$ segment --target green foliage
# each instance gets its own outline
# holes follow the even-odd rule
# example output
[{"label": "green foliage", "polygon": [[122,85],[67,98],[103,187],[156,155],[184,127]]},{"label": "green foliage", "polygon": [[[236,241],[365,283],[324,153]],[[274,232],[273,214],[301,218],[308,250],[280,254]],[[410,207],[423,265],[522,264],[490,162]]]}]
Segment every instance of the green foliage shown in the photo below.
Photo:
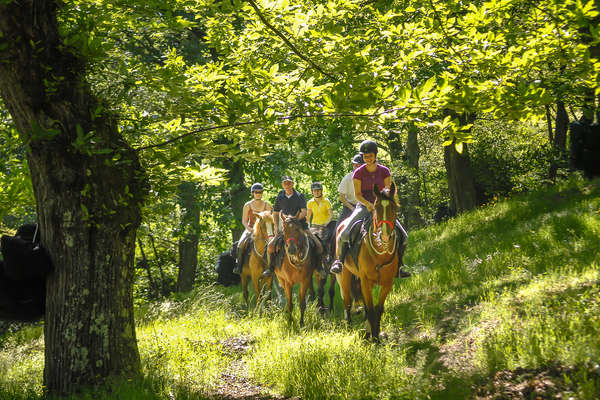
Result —
[{"label": "green foliage", "polygon": [[[414,276],[398,282],[387,301],[381,329],[388,335],[379,346],[362,340],[363,320],[356,315],[349,329],[344,325],[338,297],[333,319],[319,316],[313,303],[308,305],[305,328],[297,327],[298,309],[290,322],[278,305],[267,306],[261,314],[245,310],[239,288],[198,287],[191,296],[140,305],[136,311],[139,344],[145,376],[134,384],[121,383],[109,389],[123,399],[171,397],[199,400],[213,391],[221,371],[244,362],[250,370],[243,378],[267,385],[280,394],[305,398],[429,398],[466,399],[490,390],[498,378],[512,372],[515,377],[505,384],[530,386],[538,372],[552,383],[542,395],[593,399],[600,393],[600,378],[594,367],[600,351],[598,311],[600,306],[600,261],[598,257],[600,226],[597,214],[600,209],[600,186],[575,177],[559,186],[517,196],[425,229],[411,232],[405,259]],[[5,372],[0,379],[0,398],[41,399],[42,349],[38,327],[35,334],[12,335],[0,351],[0,364]],[[109,398],[105,391],[98,389],[74,398]],[[241,341],[248,346],[240,351],[230,345]]]}]

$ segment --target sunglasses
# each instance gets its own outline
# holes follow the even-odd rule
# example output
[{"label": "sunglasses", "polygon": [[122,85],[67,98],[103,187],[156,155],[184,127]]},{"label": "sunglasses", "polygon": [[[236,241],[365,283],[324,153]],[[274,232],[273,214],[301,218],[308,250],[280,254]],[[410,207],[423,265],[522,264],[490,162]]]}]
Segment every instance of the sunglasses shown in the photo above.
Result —
[{"label": "sunglasses", "polygon": [[264,192],[262,191],[255,191],[252,193],[261,194]]}]

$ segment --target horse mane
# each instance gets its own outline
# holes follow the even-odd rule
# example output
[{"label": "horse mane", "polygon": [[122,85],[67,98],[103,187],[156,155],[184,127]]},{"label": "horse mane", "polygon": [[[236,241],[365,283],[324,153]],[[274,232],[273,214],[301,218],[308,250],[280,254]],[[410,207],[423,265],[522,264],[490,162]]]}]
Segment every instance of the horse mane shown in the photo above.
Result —
[{"label": "horse mane", "polygon": [[256,238],[257,237],[259,233],[261,220],[266,217],[272,216],[270,211],[263,211],[256,214],[258,217],[255,222],[253,228],[253,234]]}]

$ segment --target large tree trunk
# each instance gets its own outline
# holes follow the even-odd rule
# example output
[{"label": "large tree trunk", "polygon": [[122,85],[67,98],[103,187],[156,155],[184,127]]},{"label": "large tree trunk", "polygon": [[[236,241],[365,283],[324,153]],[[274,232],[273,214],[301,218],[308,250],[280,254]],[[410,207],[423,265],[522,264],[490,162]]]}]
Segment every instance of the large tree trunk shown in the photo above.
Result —
[{"label": "large tree trunk", "polygon": [[140,221],[140,205],[147,190],[143,173],[136,154],[119,135],[115,121],[110,118],[92,95],[83,77],[84,65],[59,38],[56,15],[57,7],[55,1],[24,0],[1,4],[0,12],[0,93],[13,118],[23,142],[28,144],[27,154],[36,201],[43,243],[54,265],[54,270],[47,282],[44,385],[50,393],[68,393],[80,386],[97,384],[111,376],[132,376],[139,373],[140,365],[134,326],[132,288],[134,268],[135,233]]},{"label": "large tree trunk", "polygon": [[197,189],[194,183],[188,182],[183,182],[179,188],[179,201],[184,213],[181,222],[181,238],[179,242],[179,257],[177,289],[180,292],[190,291],[193,286],[196,274],[198,259],[197,255],[198,251],[199,237],[199,221],[200,209],[197,197]]},{"label": "large tree trunk", "polygon": [[459,213],[470,210],[476,207],[477,203],[476,190],[475,192],[474,180],[471,168],[467,144],[463,143],[462,153],[457,152],[453,142],[451,145],[444,147],[444,160],[447,173],[448,184],[451,201],[450,207],[452,211]]}]

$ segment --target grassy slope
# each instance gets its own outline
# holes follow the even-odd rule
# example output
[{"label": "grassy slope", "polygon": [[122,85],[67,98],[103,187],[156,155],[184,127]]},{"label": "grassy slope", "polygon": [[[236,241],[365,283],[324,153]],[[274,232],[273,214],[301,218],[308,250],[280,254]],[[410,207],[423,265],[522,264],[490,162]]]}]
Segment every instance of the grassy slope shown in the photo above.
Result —
[{"label": "grassy slope", "polygon": [[[600,307],[600,186],[573,182],[567,185],[502,201],[439,225],[411,233],[405,262],[417,273],[412,278],[400,281],[388,299],[382,323],[387,339],[379,346],[360,340],[363,324],[358,316],[350,330],[343,324],[339,298],[335,318],[320,318],[313,306],[308,308],[307,325],[302,329],[285,318],[279,309],[272,307],[261,315],[244,311],[239,290],[204,288],[183,302],[167,302],[140,310],[139,342],[145,370],[145,381],[119,385],[107,398],[164,398],[170,394],[177,398],[200,398],[218,383],[218,375],[234,361],[244,360],[250,377],[281,394],[309,399],[332,398],[468,398],[547,397],[559,393],[577,398],[597,398],[600,394],[600,322],[598,318]],[[0,354],[0,398],[39,398],[41,392],[42,346],[39,326],[7,337]],[[252,341],[251,350],[243,353],[228,350],[227,342],[236,337]],[[95,393],[88,398],[99,398],[104,395]]]}]

